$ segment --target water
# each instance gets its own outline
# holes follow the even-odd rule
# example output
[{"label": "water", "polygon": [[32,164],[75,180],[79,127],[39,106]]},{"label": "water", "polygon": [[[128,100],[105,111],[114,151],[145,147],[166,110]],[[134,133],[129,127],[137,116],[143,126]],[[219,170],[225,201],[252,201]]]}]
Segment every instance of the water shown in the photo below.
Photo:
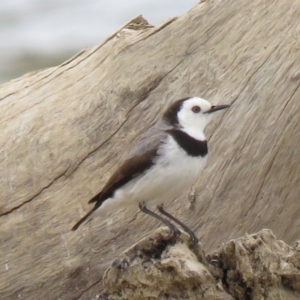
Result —
[{"label": "water", "polygon": [[192,0],[120,0],[12,0],[0,2],[0,83],[19,76],[30,71],[52,66],[60,63],[82,49],[99,43],[119,27],[135,16],[140,14],[152,24],[157,25],[168,18],[181,15],[200,1]]}]

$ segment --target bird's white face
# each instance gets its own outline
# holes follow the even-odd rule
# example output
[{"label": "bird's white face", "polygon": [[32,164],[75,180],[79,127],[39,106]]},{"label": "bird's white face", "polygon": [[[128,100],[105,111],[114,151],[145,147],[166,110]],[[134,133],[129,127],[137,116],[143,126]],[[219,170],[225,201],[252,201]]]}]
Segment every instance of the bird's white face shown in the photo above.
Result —
[{"label": "bird's white face", "polygon": [[214,106],[209,102],[201,98],[197,97],[193,97],[184,101],[181,108],[177,114],[179,124],[183,131],[184,131],[195,138],[199,140],[205,140],[204,131],[205,127],[211,118],[213,114],[208,113]]}]

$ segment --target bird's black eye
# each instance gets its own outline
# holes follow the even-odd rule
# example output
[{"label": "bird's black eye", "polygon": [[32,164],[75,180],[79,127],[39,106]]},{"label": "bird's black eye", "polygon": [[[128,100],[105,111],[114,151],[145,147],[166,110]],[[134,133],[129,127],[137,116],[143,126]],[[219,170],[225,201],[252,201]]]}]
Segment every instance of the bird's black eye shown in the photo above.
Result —
[{"label": "bird's black eye", "polygon": [[193,105],[192,110],[194,113],[199,113],[201,110],[199,106],[194,106]]}]

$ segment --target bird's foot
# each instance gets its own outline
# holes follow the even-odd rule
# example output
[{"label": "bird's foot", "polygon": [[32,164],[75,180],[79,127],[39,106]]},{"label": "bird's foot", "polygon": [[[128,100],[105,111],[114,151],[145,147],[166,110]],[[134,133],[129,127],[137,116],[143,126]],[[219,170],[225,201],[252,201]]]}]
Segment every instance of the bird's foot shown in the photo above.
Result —
[{"label": "bird's foot", "polygon": [[172,224],[171,225],[173,226],[168,226],[170,230],[170,243],[171,245],[175,245],[179,236],[181,235],[181,232],[177,227]]},{"label": "bird's foot", "polygon": [[[199,241],[195,234],[189,227],[173,216],[169,213],[164,210],[163,205],[158,205],[157,207],[158,211],[169,218],[176,223],[181,226],[184,231],[190,236],[191,244],[192,247],[195,248],[197,247]],[[173,224],[173,226],[178,230],[178,228],[176,228]]]},{"label": "bird's foot", "polygon": [[190,235],[191,247],[194,249],[198,247],[199,241],[197,237],[195,235],[193,231],[191,236],[191,233]]}]

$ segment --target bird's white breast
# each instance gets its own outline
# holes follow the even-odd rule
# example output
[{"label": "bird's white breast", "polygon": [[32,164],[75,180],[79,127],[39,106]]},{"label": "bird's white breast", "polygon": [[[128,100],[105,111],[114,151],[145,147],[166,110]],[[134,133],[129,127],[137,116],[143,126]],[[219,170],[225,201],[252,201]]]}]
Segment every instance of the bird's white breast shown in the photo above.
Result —
[{"label": "bird's white breast", "polygon": [[132,204],[143,201],[150,204],[159,204],[168,200],[172,200],[188,190],[192,184],[196,182],[206,162],[206,157],[193,157],[188,155],[177,143],[171,136],[168,136],[167,140],[159,149],[155,164],[147,171],[133,181],[129,183],[122,189],[115,194],[115,199],[119,198],[120,200],[126,198],[127,204]]}]

